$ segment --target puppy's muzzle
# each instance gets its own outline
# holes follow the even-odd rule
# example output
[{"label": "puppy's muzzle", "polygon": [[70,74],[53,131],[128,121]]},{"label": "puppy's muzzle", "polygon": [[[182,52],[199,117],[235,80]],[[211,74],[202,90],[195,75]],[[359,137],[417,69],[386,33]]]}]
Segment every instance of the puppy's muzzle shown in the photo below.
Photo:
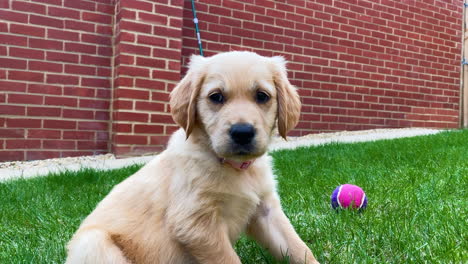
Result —
[{"label": "puppy's muzzle", "polygon": [[256,134],[255,128],[250,124],[246,123],[238,123],[233,125],[232,125],[229,131],[230,136],[233,142],[240,146],[246,146],[252,144],[252,142]]}]

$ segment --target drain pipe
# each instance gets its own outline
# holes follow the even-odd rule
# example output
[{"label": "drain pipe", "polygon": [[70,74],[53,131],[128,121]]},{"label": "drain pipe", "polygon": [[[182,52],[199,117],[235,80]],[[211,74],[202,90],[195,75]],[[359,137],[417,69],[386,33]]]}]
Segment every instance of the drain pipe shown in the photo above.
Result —
[{"label": "drain pipe", "polygon": [[191,0],[192,8],[193,18],[194,16],[193,20],[195,27],[196,34],[198,43],[199,51],[201,56],[204,56],[200,34],[198,23],[198,19],[196,13],[195,5],[194,0]]}]

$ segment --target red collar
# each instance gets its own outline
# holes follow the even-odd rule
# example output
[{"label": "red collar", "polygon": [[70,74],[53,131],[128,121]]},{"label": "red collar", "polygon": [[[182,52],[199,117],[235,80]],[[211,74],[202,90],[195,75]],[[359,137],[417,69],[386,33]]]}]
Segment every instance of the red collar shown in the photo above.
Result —
[{"label": "red collar", "polygon": [[245,170],[249,168],[250,166],[255,160],[251,160],[242,162],[240,162],[232,160],[228,160],[224,158],[221,158],[219,159],[222,164],[228,164],[234,168],[240,170]]}]

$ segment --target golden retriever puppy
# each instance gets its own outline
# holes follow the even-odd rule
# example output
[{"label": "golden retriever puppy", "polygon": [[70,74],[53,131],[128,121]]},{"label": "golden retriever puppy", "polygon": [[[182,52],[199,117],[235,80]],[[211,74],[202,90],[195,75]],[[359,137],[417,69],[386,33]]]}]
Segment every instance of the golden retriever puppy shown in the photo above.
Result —
[{"label": "golden retriever puppy", "polygon": [[296,233],[281,208],[271,164],[271,158],[265,154],[276,127],[283,138],[297,124],[300,113],[300,102],[296,89],[288,82],[284,59],[280,57],[263,57],[251,52],[227,52],[207,58],[192,56],[188,72],[171,94],[170,102],[173,118],[181,128],[171,137],[167,149],[133,175],[115,187],[83,222],[69,244],[67,263],[158,263],[162,264],[209,263],[242,263],[232,247],[242,232],[246,232],[278,258],[289,256],[291,263],[317,263],[312,253]]}]

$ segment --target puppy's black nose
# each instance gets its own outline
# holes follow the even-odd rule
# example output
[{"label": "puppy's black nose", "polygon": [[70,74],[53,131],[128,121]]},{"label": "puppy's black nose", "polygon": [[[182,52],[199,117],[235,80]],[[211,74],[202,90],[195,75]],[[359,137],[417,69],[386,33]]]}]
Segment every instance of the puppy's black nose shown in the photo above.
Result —
[{"label": "puppy's black nose", "polygon": [[246,145],[251,143],[255,135],[255,129],[252,125],[245,123],[240,123],[232,125],[229,132],[231,137],[234,142],[240,145]]}]

